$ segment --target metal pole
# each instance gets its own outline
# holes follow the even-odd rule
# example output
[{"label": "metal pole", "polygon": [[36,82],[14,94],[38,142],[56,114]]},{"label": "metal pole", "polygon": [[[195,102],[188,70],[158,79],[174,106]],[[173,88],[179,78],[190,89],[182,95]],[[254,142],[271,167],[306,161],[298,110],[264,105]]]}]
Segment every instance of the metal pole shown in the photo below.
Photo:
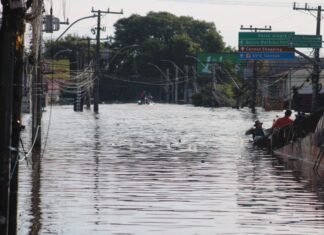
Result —
[{"label": "metal pole", "polygon": [[252,86],[251,103],[251,109],[252,113],[255,113],[256,111],[256,105],[257,89],[257,68],[256,68],[257,66],[256,61],[253,61],[253,75]]},{"label": "metal pole", "polygon": [[[257,66],[256,61],[253,61],[253,76],[251,96],[251,109],[252,113],[256,113],[256,107],[257,89]],[[249,27],[245,27],[241,26],[240,30],[248,30],[256,32],[261,31],[270,31],[272,30],[271,26],[267,27],[266,25],[264,28],[252,27],[252,25]]]},{"label": "metal pole", "polygon": [[176,65],[175,67],[175,92],[174,90],[175,94],[174,92],[175,97],[174,98],[175,104],[178,104],[178,79],[179,81],[178,74],[178,69]]}]

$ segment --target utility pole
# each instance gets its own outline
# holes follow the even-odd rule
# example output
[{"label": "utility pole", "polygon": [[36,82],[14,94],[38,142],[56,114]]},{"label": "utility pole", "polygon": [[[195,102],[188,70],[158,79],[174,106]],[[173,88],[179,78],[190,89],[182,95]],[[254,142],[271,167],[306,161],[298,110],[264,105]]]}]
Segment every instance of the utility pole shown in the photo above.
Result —
[{"label": "utility pole", "polygon": [[0,190],[0,234],[8,235],[9,217],[9,209],[10,187],[11,161],[11,140],[12,122],[11,118],[12,110],[13,83],[14,65],[14,57],[15,39],[14,28],[10,25],[13,18],[12,12],[10,10],[7,6],[3,6],[3,17],[0,38],[1,42],[0,47],[0,92],[2,97],[0,100],[0,131],[1,135],[0,142]]},{"label": "utility pole", "polygon": [[98,113],[99,109],[99,89],[100,69],[100,31],[104,29],[102,28],[101,27],[101,18],[102,14],[123,14],[123,13],[122,9],[120,12],[113,12],[108,9],[108,11],[106,11],[96,10],[92,9],[91,13],[96,13],[97,15],[97,26],[96,30],[97,30],[96,38],[96,42],[95,61],[95,70],[94,75],[95,73],[94,86],[93,96],[94,100],[94,112],[97,113]]},{"label": "utility pole", "polygon": [[167,103],[170,103],[170,73],[169,69],[166,69],[167,84],[166,85],[166,95]]},{"label": "utility pole", "polygon": [[192,66],[193,76],[193,82],[194,92],[197,93],[198,93],[198,92],[199,88],[198,90],[197,76],[197,72],[195,66]]},{"label": "utility pole", "polygon": [[[90,61],[91,61],[90,57],[91,53],[91,40],[89,36],[87,39],[88,47],[87,56],[87,60],[88,66],[90,65]],[[90,109],[91,107],[91,97],[90,90],[92,89],[88,88],[86,92],[87,92],[86,97],[86,105],[87,109]]]},{"label": "utility pole", "polygon": [[[256,107],[257,89],[257,63],[254,59],[253,64],[253,79],[252,84],[251,101],[251,109],[252,113],[255,113],[256,111]],[[251,27],[245,27],[241,26],[240,30],[248,30],[256,32],[261,31],[270,31],[272,30],[271,26],[269,27],[265,26],[264,28],[252,27],[252,25],[249,26]]]},{"label": "utility pole", "polygon": [[[312,96],[312,114],[316,111],[318,107],[318,103],[319,81],[321,69],[319,65],[320,61],[320,48],[315,48],[314,58],[317,63],[314,63],[313,67],[312,78],[312,91],[313,89]],[[317,16],[316,35],[320,37],[321,18],[321,14],[322,10],[321,6],[316,7],[318,8],[313,8],[309,7],[307,3],[306,3],[304,7],[296,7],[296,3],[294,3],[293,9],[296,10],[312,11],[316,11],[317,12]]]},{"label": "utility pole", "polygon": [[216,67],[215,63],[213,63],[212,70],[212,76],[213,88],[216,93],[217,90],[217,86],[216,71]]},{"label": "utility pole", "polygon": [[175,104],[178,104],[178,79],[179,81],[178,72],[178,67],[175,66],[175,87],[174,96],[174,100]]},{"label": "utility pole", "polygon": [[21,124],[21,112],[23,91],[22,86],[23,88],[24,63],[23,59],[24,51],[24,35],[25,31],[24,14],[22,10],[16,17],[15,29],[16,33],[15,56],[13,88],[12,119],[12,127],[11,146],[16,150],[12,152],[11,159],[11,169],[10,192],[10,198],[9,221],[9,235],[16,235],[17,233],[18,204],[18,191],[19,165],[18,160],[19,156],[19,152]]},{"label": "utility pole", "polygon": [[18,181],[18,151],[20,135],[20,124],[22,89],[21,85],[22,83],[24,36],[25,27],[24,23],[25,11],[23,1],[2,1],[3,12],[2,15],[2,25],[0,33],[0,93],[2,97],[0,100],[0,131],[1,135],[0,142],[0,216],[0,234],[7,235],[7,234],[14,235],[17,233]]},{"label": "utility pole", "polygon": [[189,77],[189,69],[188,65],[185,65],[184,70],[185,68],[185,77],[186,79],[184,89],[184,104],[187,104],[188,102],[188,93]]}]

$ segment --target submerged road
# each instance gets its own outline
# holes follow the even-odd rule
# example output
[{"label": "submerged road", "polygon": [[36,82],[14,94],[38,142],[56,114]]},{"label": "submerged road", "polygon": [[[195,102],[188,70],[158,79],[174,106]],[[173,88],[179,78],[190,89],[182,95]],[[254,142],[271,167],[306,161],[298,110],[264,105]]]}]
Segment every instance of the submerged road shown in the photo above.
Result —
[{"label": "submerged road", "polygon": [[[244,133],[254,123],[255,117],[247,110],[237,110],[229,108],[210,109],[187,106],[159,104],[150,105],[123,104],[101,105],[99,115],[87,110],[81,113],[74,112],[71,106],[56,106],[44,113],[42,135],[45,140],[50,117],[51,121],[49,135],[44,155],[40,160],[36,152],[32,160],[20,162],[19,209],[19,235],[29,234],[104,235],[110,234],[119,235],[213,235],[217,234],[264,235],[299,235],[324,234],[324,184],[321,178],[299,168],[293,168],[274,157],[252,147]],[[277,112],[260,113],[258,118],[264,122],[264,127],[269,127]],[[30,134],[27,129],[22,135],[26,146],[30,145]],[[29,130],[30,115],[23,118]]]}]

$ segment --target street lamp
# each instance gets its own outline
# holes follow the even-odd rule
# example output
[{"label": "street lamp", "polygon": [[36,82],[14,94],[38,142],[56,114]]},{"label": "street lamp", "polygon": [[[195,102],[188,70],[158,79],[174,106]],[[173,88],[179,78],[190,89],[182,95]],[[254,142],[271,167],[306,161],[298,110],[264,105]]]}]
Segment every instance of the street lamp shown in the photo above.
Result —
[{"label": "street lamp", "polygon": [[206,64],[205,64],[201,62],[202,61],[197,58],[197,57],[189,55],[185,55],[186,58],[191,58],[193,59],[201,65],[203,69],[202,69],[204,73],[206,73],[210,74],[211,72],[209,69],[210,60],[209,62],[208,60]]},{"label": "street lamp", "polygon": [[152,66],[156,68],[162,75],[166,80],[166,82],[167,82],[165,87],[166,91],[167,102],[168,104],[170,100],[169,89],[170,83],[169,74],[169,70],[168,68],[166,74],[155,64],[148,62],[147,64]]},{"label": "street lamp", "polygon": [[178,78],[179,80],[178,75],[178,71],[182,72],[183,75],[184,73],[174,62],[170,60],[165,59],[160,61],[167,62],[171,63],[174,66],[175,70],[175,89],[174,100],[177,105],[178,102]]},{"label": "street lamp", "polygon": [[82,20],[88,19],[91,18],[97,17],[95,14],[94,15],[83,17],[78,19],[72,23],[69,27],[65,29],[65,32],[64,30],[62,34],[61,32],[61,35],[58,36],[55,41],[56,42],[70,29],[73,25]]},{"label": "street lamp", "polygon": [[130,44],[132,45],[127,45],[119,49],[115,54],[109,61],[105,68],[107,70],[108,70],[111,63],[119,54],[126,49],[129,49],[141,46],[138,44]]}]

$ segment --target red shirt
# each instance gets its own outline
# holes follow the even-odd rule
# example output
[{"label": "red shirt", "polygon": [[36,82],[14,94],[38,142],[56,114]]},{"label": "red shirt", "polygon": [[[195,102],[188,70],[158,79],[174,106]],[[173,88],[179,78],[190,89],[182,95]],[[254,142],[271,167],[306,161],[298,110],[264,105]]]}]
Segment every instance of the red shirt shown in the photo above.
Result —
[{"label": "red shirt", "polygon": [[281,118],[280,118],[276,120],[272,127],[273,128],[280,128],[286,125],[292,124],[293,122],[293,120],[286,116]]}]

